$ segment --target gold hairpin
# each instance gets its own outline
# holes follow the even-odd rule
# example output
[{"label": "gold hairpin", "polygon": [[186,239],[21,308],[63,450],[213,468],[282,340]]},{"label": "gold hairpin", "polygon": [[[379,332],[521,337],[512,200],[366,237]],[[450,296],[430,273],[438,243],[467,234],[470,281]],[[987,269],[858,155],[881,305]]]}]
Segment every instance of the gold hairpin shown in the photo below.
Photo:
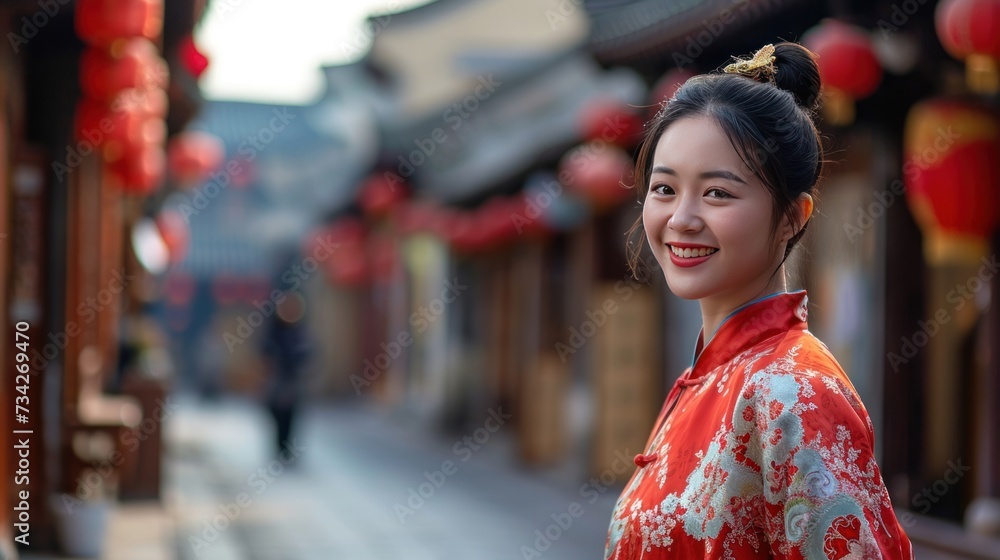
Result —
[{"label": "gold hairpin", "polygon": [[747,60],[739,60],[724,67],[723,72],[730,73],[755,75],[762,71],[769,74],[774,72],[774,68],[773,64],[776,58],[774,55],[775,49],[772,43],[764,46],[755,53],[751,59]]}]

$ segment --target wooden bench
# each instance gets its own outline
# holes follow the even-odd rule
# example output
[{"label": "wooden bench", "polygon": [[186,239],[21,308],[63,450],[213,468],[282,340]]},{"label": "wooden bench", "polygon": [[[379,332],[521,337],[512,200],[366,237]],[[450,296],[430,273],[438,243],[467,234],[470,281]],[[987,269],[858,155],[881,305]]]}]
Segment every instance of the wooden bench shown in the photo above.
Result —
[{"label": "wooden bench", "polygon": [[[137,400],[131,397],[104,394],[101,385],[101,360],[97,347],[89,346],[80,351],[79,366],[80,384],[75,410],[68,410],[65,416],[62,445],[63,471],[63,492],[75,494],[78,499],[89,498],[92,491],[103,491],[106,496],[108,486],[116,492],[118,481],[132,476],[137,462],[136,447],[130,443],[129,432],[135,437],[142,419],[142,409]],[[100,479],[93,479],[87,471],[96,471]],[[101,488],[92,488],[90,482],[95,481]]]}]

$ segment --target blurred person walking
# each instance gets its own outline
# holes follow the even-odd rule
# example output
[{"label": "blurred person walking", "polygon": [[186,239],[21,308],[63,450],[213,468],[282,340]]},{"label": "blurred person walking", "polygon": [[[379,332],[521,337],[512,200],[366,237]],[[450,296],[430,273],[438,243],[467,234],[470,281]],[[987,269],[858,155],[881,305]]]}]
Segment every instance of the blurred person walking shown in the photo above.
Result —
[{"label": "blurred person walking", "polygon": [[309,342],[304,320],[306,305],[303,296],[296,292],[289,292],[277,302],[275,312],[268,324],[261,350],[268,374],[265,392],[266,406],[275,423],[275,452],[279,453],[291,444],[290,438],[302,397],[303,371],[310,355]]}]

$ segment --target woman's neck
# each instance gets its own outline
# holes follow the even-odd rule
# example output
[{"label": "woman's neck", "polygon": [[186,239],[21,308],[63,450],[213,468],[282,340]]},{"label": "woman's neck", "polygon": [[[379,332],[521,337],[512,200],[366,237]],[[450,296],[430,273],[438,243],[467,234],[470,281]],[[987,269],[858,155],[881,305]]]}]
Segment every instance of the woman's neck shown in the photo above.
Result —
[{"label": "woman's neck", "polygon": [[770,294],[787,291],[783,264],[762,288],[749,287],[736,293],[715,295],[699,300],[703,317],[703,348],[708,344],[721,325],[732,312],[744,305],[756,299]]}]

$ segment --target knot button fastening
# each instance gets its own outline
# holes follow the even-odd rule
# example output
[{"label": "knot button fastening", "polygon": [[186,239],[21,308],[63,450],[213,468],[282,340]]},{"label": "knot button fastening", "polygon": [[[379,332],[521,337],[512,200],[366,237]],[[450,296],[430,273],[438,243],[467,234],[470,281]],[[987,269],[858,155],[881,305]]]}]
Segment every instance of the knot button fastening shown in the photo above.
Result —
[{"label": "knot button fastening", "polygon": [[649,464],[657,460],[658,456],[656,453],[652,453],[648,454],[637,454],[634,459],[634,463],[640,468],[643,468]]}]

